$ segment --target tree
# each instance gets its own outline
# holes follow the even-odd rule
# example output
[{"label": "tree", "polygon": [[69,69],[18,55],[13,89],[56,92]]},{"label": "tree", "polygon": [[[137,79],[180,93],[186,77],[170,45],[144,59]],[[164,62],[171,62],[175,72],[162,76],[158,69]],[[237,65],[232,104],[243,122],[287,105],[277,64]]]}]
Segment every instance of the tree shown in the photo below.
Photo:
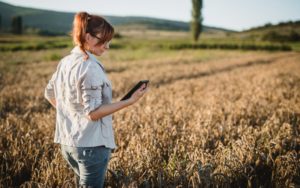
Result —
[{"label": "tree", "polygon": [[2,15],[0,13],[0,33],[2,30]]},{"label": "tree", "polygon": [[22,18],[21,16],[14,16],[12,19],[12,33],[17,34],[22,34],[23,29]]},{"label": "tree", "polygon": [[192,0],[192,15],[191,28],[192,34],[194,41],[197,41],[202,30],[202,22],[203,18],[202,15],[201,10],[203,6],[203,1],[201,0]]}]

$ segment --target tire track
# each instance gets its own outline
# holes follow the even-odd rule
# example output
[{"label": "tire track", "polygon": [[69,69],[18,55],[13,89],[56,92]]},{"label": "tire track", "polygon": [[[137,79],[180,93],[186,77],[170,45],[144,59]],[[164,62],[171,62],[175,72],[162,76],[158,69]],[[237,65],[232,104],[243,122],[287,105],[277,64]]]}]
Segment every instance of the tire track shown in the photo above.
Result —
[{"label": "tire track", "polygon": [[289,54],[287,55],[283,55],[278,57],[274,57],[267,60],[263,59],[259,59],[254,61],[247,61],[249,62],[243,64],[233,65],[223,68],[209,71],[197,72],[199,73],[188,75],[181,75],[174,78],[166,79],[158,81],[155,81],[150,84],[154,86],[155,87],[159,87],[164,85],[168,85],[178,81],[187,79],[187,80],[200,78],[203,77],[213,76],[219,74],[232,71],[238,69],[247,68],[259,65],[267,65],[272,64],[284,58],[291,58],[297,56],[299,56],[299,54]]}]

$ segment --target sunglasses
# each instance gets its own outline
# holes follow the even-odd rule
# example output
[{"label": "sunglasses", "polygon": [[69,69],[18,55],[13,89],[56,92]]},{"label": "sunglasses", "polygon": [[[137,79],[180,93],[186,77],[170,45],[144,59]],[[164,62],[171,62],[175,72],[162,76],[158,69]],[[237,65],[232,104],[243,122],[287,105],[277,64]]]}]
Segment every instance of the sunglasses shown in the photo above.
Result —
[{"label": "sunglasses", "polygon": [[[105,48],[109,48],[109,46],[111,42],[112,41],[108,41],[103,44],[105,44]],[[92,37],[97,38],[100,42],[102,39],[91,33],[89,33]]]}]

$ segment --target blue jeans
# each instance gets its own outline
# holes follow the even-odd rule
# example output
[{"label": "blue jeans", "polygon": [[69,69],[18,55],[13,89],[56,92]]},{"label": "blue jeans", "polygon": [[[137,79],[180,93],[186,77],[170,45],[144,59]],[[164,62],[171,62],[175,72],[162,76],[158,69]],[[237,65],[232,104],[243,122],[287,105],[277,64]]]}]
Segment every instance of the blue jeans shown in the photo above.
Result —
[{"label": "blue jeans", "polygon": [[61,151],[64,158],[79,178],[79,185],[96,188],[102,188],[104,184],[106,169],[107,171],[107,167],[111,154],[111,149],[103,146],[91,147],[73,147],[69,146],[61,145]]}]

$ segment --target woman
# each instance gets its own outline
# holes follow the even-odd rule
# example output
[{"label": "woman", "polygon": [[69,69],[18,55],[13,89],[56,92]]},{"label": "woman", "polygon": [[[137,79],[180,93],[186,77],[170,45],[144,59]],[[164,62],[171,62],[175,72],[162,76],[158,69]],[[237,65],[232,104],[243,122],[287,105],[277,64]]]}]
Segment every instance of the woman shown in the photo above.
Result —
[{"label": "woman", "polygon": [[84,11],[76,14],[74,18],[72,35],[73,41],[76,45],[69,55],[63,58],[60,62],[55,73],[54,73],[45,90],[45,97],[56,109],[56,126],[54,142],[61,144],[62,155],[74,171],[78,176],[80,185],[95,187],[102,187],[104,183],[105,174],[112,150],[116,147],[114,137],[112,123],[112,113],[113,113],[138,101],[146,92],[146,85],[144,85],[132,95],[132,97],[123,101],[111,103],[112,95],[111,84],[106,75],[103,65],[96,59],[94,55],[99,56],[109,49],[109,45],[114,33],[113,27],[102,17],[95,15],[90,15]]}]

